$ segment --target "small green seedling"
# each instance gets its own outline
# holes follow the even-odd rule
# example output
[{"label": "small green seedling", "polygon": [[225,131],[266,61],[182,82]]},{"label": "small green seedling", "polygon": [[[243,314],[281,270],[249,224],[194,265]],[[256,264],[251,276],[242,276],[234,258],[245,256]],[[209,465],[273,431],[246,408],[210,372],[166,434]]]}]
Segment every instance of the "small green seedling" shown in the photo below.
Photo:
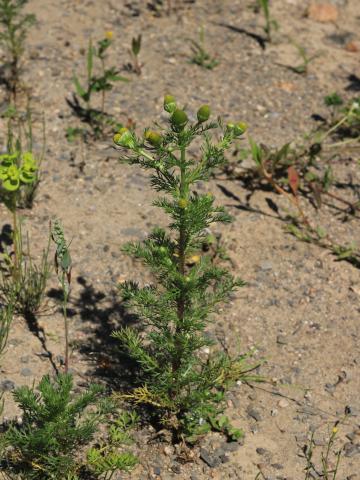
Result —
[{"label": "small green seedling", "polygon": [[258,0],[258,4],[260,8],[260,9],[263,13],[265,21],[265,25],[263,28],[266,35],[266,40],[269,42],[273,41],[272,40],[272,34],[273,30],[278,30],[279,26],[278,27],[278,22],[272,18],[271,19],[270,10],[270,4],[269,0]]},{"label": "small green seedling", "polygon": [[55,267],[61,287],[63,296],[62,306],[64,322],[65,340],[65,360],[64,365],[66,374],[68,372],[69,364],[69,341],[68,328],[67,305],[69,299],[70,291],[71,279],[72,261],[69,249],[69,245],[65,240],[63,228],[59,220],[55,220],[51,228],[51,235],[56,247],[55,258]]},{"label": "small green seedling", "polygon": [[[103,391],[101,386],[92,384],[84,393],[74,395],[73,390],[74,386],[72,376],[68,374],[60,374],[53,379],[48,376],[44,376],[36,389],[23,386],[15,390],[13,395],[15,400],[22,412],[22,422],[20,426],[14,421],[0,437],[0,456],[3,461],[2,466],[9,479],[18,478],[22,480],[52,480],[66,478],[74,478],[79,467],[77,458],[79,447],[90,442],[103,416],[101,410],[99,396]],[[95,411],[88,408],[97,407]]]},{"label": "small green seedling", "polygon": [[[105,38],[97,42],[97,46],[94,46],[92,40],[90,39],[87,52],[87,81],[84,87],[75,73],[73,77],[73,80],[77,95],[84,103],[86,107],[82,107],[75,95],[74,102],[67,101],[81,120],[89,124],[92,128],[94,135],[97,137],[101,135],[105,125],[113,126],[117,126],[113,119],[105,113],[105,106],[106,92],[112,90],[114,83],[119,81],[126,82],[129,80],[124,77],[119,75],[119,71],[114,67],[106,68],[106,54],[112,43],[113,33],[107,32]],[[101,93],[101,105],[100,110],[96,109],[92,104],[92,96],[97,93]],[[95,60],[99,60],[100,74],[94,74],[95,64]],[[72,129],[70,136],[79,131]]]},{"label": "small green seedling", "polygon": [[228,417],[224,415],[222,415],[218,417],[209,417],[209,421],[213,430],[223,433],[229,441],[237,441],[244,437],[244,431],[236,428],[232,426]]},{"label": "small green seedling", "polygon": [[330,122],[333,123],[339,112],[339,108],[344,104],[344,102],[340,95],[336,92],[334,92],[324,97],[324,102],[326,106],[330,108],[331,114],[331,118]]},{"label": "small green seedling", "polygon": [[139,417],[136,412],[130,412],[124,411],[119,414],[114,423],[111,424],[108,434],[107,441],[102,443],[98,446],[90,449],[87,453],[87,465],[91,471],[105,480],[110,480],[117,471],[124,471],[128,472],[134,468],[138,462],[137,457],[129,452],[119,452],[118,449],[125,445],[130,445],[134,442],[130,432],[139,421]]},{"label": "small green seedling", "polygon": [[18,92],[21,69],[21,62],[25,48],[25,42],[29,29],[36,21],[35,15],[31,14],[23,14],[22,11],[29,0],[0,0],[0,23],[1,27],[0,36],[0,43],[4,48],[7,58],[7,62],[5,66],[9,68],[9,76],[6,81],[12,99],[16,104],[17,92]]},{"label": "small green seedling", "polygon": [[189,38],[191,44],[192,56],[189,61],[190,63],[195,64],[203,68],[211,70],[219,65],[219,61],[213,57],[206,51],[205,44],[205,30],[202,25],[199,32],[199,42]]},{"label": "small green seedling", "polygon": [[114,422],[109,429],[109,437],[112,444],[132,444],[133,440],[129,432],[130,430],[134,428],[139,421],[139,415],[135,412],[129,412],[125,411],[120,413]]},{"label": "small green seedling", "polygon": [[308,67],[310,63],[320,56],[320,53],[316,53],[313,55],[309,56],[305,47],[302,46],[293,41],[292,42],[293,46],[294,45],[298,52],[299,58],[300,56],[301,63],[295,66],[288,66],[289,69],[294,72],[301,75],[307,75],[308,71]]},{"label": "small green seedling", "polygon": [[94,447],[87,451],[87,464],[91,471],[95,473],[97,478],[101,478],[104,480],[111,480],[117,471],[122,471],[129,472],[137,465],[138,461],[137,457],[133,454],[129,452],[117,452],[114,450],[110,450],[105,446],[101,447]]},{"label": "small green seedling", "polygon": [[140,33],[137,37],[133,37],[132,40],[131,48],[131,52],[133,59],[133,69],[136,74],[139,75],[141,74],[141,70],[142,66],[139,61],[139,56],[141,49],[142,40],[142,36]]}]

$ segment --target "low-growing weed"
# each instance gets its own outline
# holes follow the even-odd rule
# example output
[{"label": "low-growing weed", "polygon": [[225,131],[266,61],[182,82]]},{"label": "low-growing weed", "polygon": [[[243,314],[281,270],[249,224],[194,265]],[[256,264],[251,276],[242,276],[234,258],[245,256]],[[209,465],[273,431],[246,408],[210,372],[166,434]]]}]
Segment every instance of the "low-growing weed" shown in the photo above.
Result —
[{"label": "low-growing weed", "polygon": [[91,448],[87,453],[87,467],[98,476],[106,480],[110,480],[117,471],[130,471],[138,462],[137,456],[130,452],[121,452],[117,450],[125,445],[131,445],[134,441],[131,435],[131,430],[135,427],[139,420],[139,418],[136,412],[132,412],[122,411],[116,418],[114,422],[112,422],[108,431],[108,436],[107,440],[98,446]]},{"label": "low-growing weed", "polygon": [[330,120],[325,122],[326,130],[323,136],[322,141],[331,136],[342,140],[331,145],[337,147],[343,145],[347,145],[351,143],[360,143],[360,97],[352,99],[345,103],[343,99],[335,92],[324,98],[325,105],[329,107],[330,111]]},{"label": "low-growing weed", "polygon": [[[329,205],[342,203],[344,216],[355,215],[360,208],[360,199],[350,201],[337,193],[335,188],[337,184],[331,161],[320,161],[322,152],[334,145],[325,141],[340,128],[353,118],[356,106],[344,110],[341,117],[334,125],[329,124],[327,129],[313,132],[305,137],[302,141],[287,143],[278,148],[270,148],[263,144],[259,144],[250,138],[250,148],[236,149],[236,157],[239,158],[238,163],[228,163],[223,170],[230,178],[242,179],[247,186],[252,189],[261,188],[264,184],[270,185],[274,191],[288,199],[295,208],[297,213],[288,215],[291,221],[286,227],[287,231],[303,241],[316,244],[332,252],[340,260],[347,260],[355,265],[359,265],[360,257],[360,249],[354,245],[342,245],[320,226],[305,211],[303,205],[304,199],[310,201],[318,210],[322,207],[325,198]],[[340,104],[338,97],[333,94],[326,99],[327,105]],[[241,167],[243,161],[250,158],[254,165],[246,168]]]},{"label": "low-growing weed", "polygon": [[[15,477],[24,480],[39,480],[67,478],[74,478],[79,468],[77,457],[79,447],[90,442],[102,418],[101,406],[99,396],[103,389],[97,385],[91,385],[84,393],[76,395],[72,394],[73,380],[71,374],[60,374],[52,380],[49,376],[43,377],[36,389],[25,386],[16,389],[13,394],[15,400],[22,412],[22,418],[21,423],[13,422],[0,437],[0,458],[5,475],[10,479]],[[88,409],[92,406],[97,406],[94,411]]]},{"label": "low-growing weed", "polygon": [[40,168],[45,156],[46,142],[46,132],[44,116],[42,118],[42,146],[40,152],[35,153],[33,149],[34,142],[33,133],[33,124],[34,124],[30,98],[28,96],[26,109],[23,113],[13,105],[8,106],[4,116],[7,120],[7,152],[10,154],[21,154],[27,152],[32,154],[36,159],[36,164],[37,168],[34,172],[35,177],[32,182],[24,184],[18,193],[17,204],[18,208],[32,208],[40,182],[40,177],[41,173]]},{"label": "low-growing weed", "polygon": [[135,411],[130,412],[124,411],[119,414],[115,420],[111,425],[109,429],[109,438],[113,444],[130,444],[134,442],[129,432],[132,428],[134,428],[140,419],[138,415]]},{"label": "low-growing weed", "polygon": [[315,459],[315,455],[316,444],[314,438],[314,432],[312,433],[311,438],[308,444],[303,447],[303,454],[306,460],[305,475],[305,480],[310,480],[316,478],[321,478],[325,480],[336,480],[340,463],[342,452],[342,448],[336,449],[335,451],[336,438],[338,434],[339,427],[346,419],[348,415],[346,408],[345,411],[345,417],[341,420],[337,420],[332,426],[329,432],[329,437],[325,449],[321,451],[319,463]]},{"label": "low-growing weed", "polygon": [[195,64],[203,68],[211,70],[219,65],[219,61],[215,58],[210,55],[206,50],[205,43],[205,30],[203,26],[199,29],[199,42],[192,39],[189,39],[191,46],[192,55],[189,61],[190,63]]},{"label": "low-growing weed", "polygon": [[[132,131],[123,128],[114,137],[115,144],[126,149],[130,153],[124,160],[152,172],[151,182],[154,189],[165,194],[155,201],[155,205],[163,209],[170,218],[169,231],[157,227],[144,243],[131,243],[124,247],[125,252],[140,260],[150,268],[158,284],[141,286],[133,281],[127,281],[119,287],[123,298],[128,306],[138,317],[145,329],[143,333],[127,326],[112,334],[120,341],[121,347],[137,362],[139,369],[136,388],[127,393],[119,393],[120,398],[149,406],[157,422],[173,432],[175,438],[182,438],[191,442],[212,428],[210,420],[215,424],[215,419],[222,410],[222,403],[228,385],[239,378],[250,376],[245,371],[245,355],[234,358],[219,350],[204,332],[210,320],[208,315],[215,311],[218,304],[227,300],[233,291],[245,283],[235,278],[223,267],[212,262],[211,256],[200,251],[210,224],[217,222],[228,222],[232,219],[221,206],[216,206],[214,195],[195,191],[197,183],[208,179],[212,171],[224,163],[224,153],[246,130],[244,123],[222,125],[221,121],[209,123],[210,107],[204,104],[197,112],[197,121],[190,123],[187,113],[179,106],[170,94],[164,98],[164,109],[170,116],[167,127],[157,131],[146,129],[143,137],[139,137]],[[202,154],[200,159],[194,159],[187,152],[194,140],[202,140]],[[220,139],[213,140],[209,131],[220,128]]]},{"label": "low-growing weed", "polygon": [[21,62],[25,48],[25,42],[29,29],[36,21],[35,15],[31,14],[23,14],[22,11],[28,0],[0,0],[0,23],[1,27],[0,36],[0,43],[4,48],[7,58],[7,62],[4,66],[5,71],[9,69],[9,73],[5,75],[4,81],[10,93],[12,99],[15,104],[19,87],[20,75],[22,66]]},{"label": "low-growing weed", "polygon": [[137,457],[133,454],[129,452],[119,452],[103,447],[102,448],[94,447],[87,452],[87,464],[91,471],[96,474],[97,478],[101,478],[105,480],[109,480],[113,478],[114,474],[118,471],[122,471],[129,472],[137,465],[138,461]]},{"label": "low-growing weed", "polygon": [[16,153],[0,155],[0,161],[1,199],[12,214],[12,238],[13,250],[2,254],[0,294],[7,303],[13,299],[16,311],[23,314],[35,314],[41,305],[49,273],[48,254],[48,247],[43,253],[41,264],[38,266],[33,263],[30,248],[29,238],[27,236],[27,246],[24,248],[21,221],[18,214],[18,200],[23,187],[36,181],[38,168],[36,160],[31,152],[22,152],[16,151]]},{"label": "low-growing weed", "polygon": [[[68,103],[79,118],[90,126],[93,135],[97,138],[103,135],[105,127],[119,128],[119,126],[110,115],[106,114],[105,109],[106,92],[111,91],[115,82],[121,81],[125,82],[129,80],[124,77],[119,75],[119,71],[114,67],[106,67],[106,55],[109,48],[112,44],[113,37],[113,33],[108,31],[104,38],[97,42],[95,47],[90,39],[87,51],[86,82],[85,87],[74,72],[73,80],[76,92],[73,97],[73,101],[68,100]],[[86,136],[86,132],[82,129],[74,128],[67,129],[67,137],[69,140],[79,133]],[[92,103],[93,97],[96,93],[101,93],[100,109],[95,108]],[[100,72],[95,74],[95,67]],[[98,65],[95,64],[96,60]]]},{"label": "low-growing weed", "polygon": [[316,53],[312,55],[308,55],[307,50],[305,47],[298,44],[294,41],[291,41],[291,42],[297,50],[299,58],[300,58],[300,62],[298,65],[292,66],[287,66],[287,68],[296,73],[302,75],[307,75],[308,73],[308,67],[314,60],[320,56],[320,53]]}]

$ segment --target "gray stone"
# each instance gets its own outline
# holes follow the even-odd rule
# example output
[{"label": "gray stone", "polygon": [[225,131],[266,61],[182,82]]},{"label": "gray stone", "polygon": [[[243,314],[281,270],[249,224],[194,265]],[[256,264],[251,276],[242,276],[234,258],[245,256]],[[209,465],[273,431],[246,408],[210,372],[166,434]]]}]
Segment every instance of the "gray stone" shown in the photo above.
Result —
[{"label": "gray stone", "polygon": [[200,457],[210,468],[214,468],[220,464],[222,462],[221,461],[218,456],[213,455],[207,450],[203,448],[201,448],[200,453]]},{"label": "gray stone", "polygon": [[233,442],[225,443],[223,446],[223,450],[227,452],[235,452],[241,445],[241,441],[243,441],[243,438],[238,441],[240,442]]},{"label": "gray stone", "polygon": [[350,457],[350,458],[359,454],[360,454],[360,444],[346,444],[344,448],[344,453],[345,457]]},{"label": "gray stone", "polygon": [[21,369],[20,373],[21,375],[26,377],[34,375],[33,374],[33,373],[31,369],[29,368],[25,368]]},{"label": "gray stone", "polygon": [[160,475],[161,473],[161,468],[157,466],[155,466],[154,468],[153,466],[153,471],[155,475]]},{"label": "gray stone", "polygon": [[262,271],[269,271],[273,269],[273,264],[269,261],[264,261],[259,265],[259,269]]},{"label": "gray stone", "polygon": [[251,407],[250,406],[247,410],[247,412],[248,416],[252,418],[257,421],[261,421],[262,419],[262,417],[259,411]]},{"label": "gray stone", "polygon": [[0,391],[4,392],[6,391],[10,391],[14,389],[15,389],[15,384],[13,381],[6,379],[7,380],[3,380],[0,384]]},{"label": "gray stone", "polygon": [[281,335],[278,335],[276,340],[279,345],[286,345],[288,342],[288,340],[286,336],[279,334]]}]

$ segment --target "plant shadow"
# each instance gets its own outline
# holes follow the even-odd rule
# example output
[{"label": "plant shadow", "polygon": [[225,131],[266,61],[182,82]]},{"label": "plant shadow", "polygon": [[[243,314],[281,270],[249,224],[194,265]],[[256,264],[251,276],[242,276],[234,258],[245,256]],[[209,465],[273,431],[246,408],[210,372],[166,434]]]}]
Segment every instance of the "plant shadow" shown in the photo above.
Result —
[{"label": "plant shadow", "polygon": [[217,23],[218,26],[224,27],[234,32],[242,34],[247,36],[252,39],[256,41],[262,50],[266,50],[266,39],[262,36],[253,32],[249,31],[246,29],[232,25],[219,22],[221,23]]},{"label": "plant shadow", "polygon": [[[71,303],[71,307],[67,310],[69,318],[79,315],[82,325],[81,330],[87,334],[84,340],[73,342],[71,348],[76,348],[79,353],[90,360],[91,365],[90,370],[85,374],[99,378],[112,389],[123,391],[128,390],[135,383],[137,376],[137,365],[126,353],[122,352],[118,341],[111,336],[113,331],[137,323],[137,317],[128,313],[122,303],[117,297],[117,292],[113,292],[109,295],[97,289],[82,276],[77,276],[76,282],[82,287],[80,293]],[[52,290],[51,297],[61,298],[61,291]],[[84,322],[89,326],[84,328]]]}]

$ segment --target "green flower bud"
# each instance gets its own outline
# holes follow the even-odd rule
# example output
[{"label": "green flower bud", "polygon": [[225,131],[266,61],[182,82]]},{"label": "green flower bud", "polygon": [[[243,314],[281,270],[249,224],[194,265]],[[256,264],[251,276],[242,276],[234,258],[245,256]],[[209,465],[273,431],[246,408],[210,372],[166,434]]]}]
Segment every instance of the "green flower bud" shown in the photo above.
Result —
[{"label": "green flower bud", "polygon": [[133,134],[126,128],[121,128],[118,133],[114,135],[113,140],[116,145],[131,149],[135,148],[135,143]]},{"label": "green flower bud", "polygon": [[188,121],[188,119],[187,115],[183,110],[177,109],[176,109],[172,115],[170,120],[173,127],[175,131],[182,131],[186,125]]},{"label": "green flower bud", "polygon": [[226,128],[228,131],[232,131],[235,127],[236,126],[232,123],[228,123],[226,126]]},{"label": "green flower bud", "polygon": [[235,136],[239,136],[243,134],[247,129],[248,128],[246,123],[242,122],[238,122],[234,127],[234,134]]},{"label": "green flower bud", "polygon": [[201,123],[206,122],[209,118],[211,114],[211,111],[209,106],[208,105],[204,105],[200,107],[197,113],[197,118],[199,123]]},{"label": "green flower bud", "polygon": [[180,200],[179,198],[178,205],[181,209],[185,209],[188,205],[188,203],[189,203],[187,199],[181,198]]},{"label": "green flower bud", "polygon": [[164,100],[164,110],[169,113],[173,113],[176,109],[176,102],[174,96],[170,95],[165,95]]},{"label": "green flower bud", "polygon": [[156,147],[161,145],[163,139],[161,135],[160,134],[156,132],[151,130],[147,130],[145,134],[145,139],[152,145]]}]

